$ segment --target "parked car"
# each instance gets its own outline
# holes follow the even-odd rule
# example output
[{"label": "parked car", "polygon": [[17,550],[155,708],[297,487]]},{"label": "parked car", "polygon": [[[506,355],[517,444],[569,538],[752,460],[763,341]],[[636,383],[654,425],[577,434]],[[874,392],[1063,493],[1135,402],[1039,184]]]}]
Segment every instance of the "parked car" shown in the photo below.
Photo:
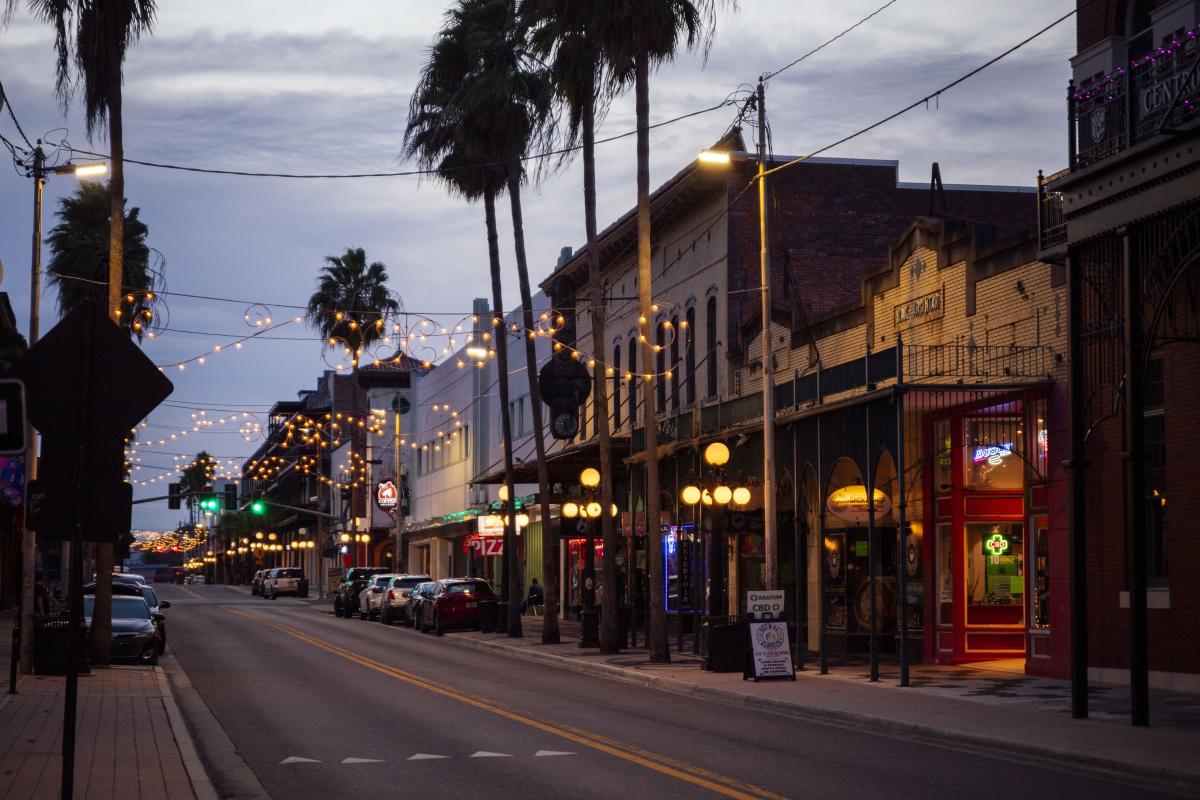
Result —
[{"label": "parked car", "polygon": [[390,579],[383,593],[383,597],[380,608],[380,620],[386,625],[390,625],[397,620],[403,621],[407,619],[406,612],[413,590],[422,583],[432,581],[428,575],[393,575]]},{"label": "parked car", "polygon": [[[154,623],[159,635],[158,642],[158,651],[160,655],[165,651],[166,641],[166,619],[162,612],[171,607],[168,600],[160,600],[152,587],[145,584],[140,585],[132,582],[128,583],[114,581],[112,588],[113,597],[119,596],[140,597],[145,601],[150,610]],[[84,596],[95,595],[97,586],[94,582],[83,586],[83,592]]]},{"label": "parked car", "polygon": [[273,600],[282,595],[300,596],[301,583],[304,579],[304,574],[302,569],[291,567],[286,568],[276,568],[269,570],[263,581],[263,587],[266,596]]},{"label": "parked car", "polygon": [[334,615],[350,619],[359,607],[359,594],[372,576],[391,572],[385,567],[358,567],[347,569],[344,573],[340,584],[336,591],[334,598]]},{"label": "parked car", "polygon": [[371,576],[367,583],[359,593],[358,606],[358,615],[360,619],[365,620],[373,619],[379,615],[386,588],[393,576],[389,573],[382,573]]},{"label": "parked car", "polygon": [[430,627],[438,636],[451,627],[479,628],[479,603],[485,601],[495,601],[496,597],[487,581],[480,579],[462,578],[458,579],[444,579],[437,581],[430,597],[423,599],[420,614],[419,628],[423,633]]},{"label": "parked car", "polygon": [[268,570],[257,570],[254,574],[251,581],[251,595],[263,596],[263,580]]},{"label": "parked car", "polygon": [[142,585],[147,585],[146,577],[138,573],[126,572],[113,572],[112,583],[132,583]]},{"label": "parked car", "polygon": [[404,615],[403,622],[409,626],[421,630],[422,608],[431,600],[437,585],[436,581],[431,580],[418,584],[412,591],[408,603],[403,608]]},{"label": "parked car", "polygon": [[[114,594],[112,598],[112,629],[111,660],[116,661],[127,661],[156,666],[161,650],[157,622],[145,600],[141,597]],[[83,599],[85,623],[91,628],[95,601],[95,595],[85,595]]]}]

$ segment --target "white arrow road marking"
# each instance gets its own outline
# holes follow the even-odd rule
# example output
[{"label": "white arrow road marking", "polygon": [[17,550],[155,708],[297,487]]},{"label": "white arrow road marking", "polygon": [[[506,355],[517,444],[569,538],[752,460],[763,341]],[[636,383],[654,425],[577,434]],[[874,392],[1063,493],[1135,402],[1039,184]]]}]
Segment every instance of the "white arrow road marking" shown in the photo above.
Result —
[{"label": "white arrow road marking", "polygon": [[477,751],[469,757],[472,758],[483,758],[506,757],[513,757],[508,754],[485,751]]},{"label": "white arrow road marking", "polygon": [[451,758],[448,756],[433,754],[417,753],[407,759],[408,761],[421,760],[444,759]]},{"label": "white arrow road marking", "polygon": [[285,759],[280,762],[280,765],[296,764],[303,763],[324,763],[316,759],[293,756]]},{"label": "white arrow road marking", "polygon": [[381,760],[355,757],[348,757],[342,760],[341,764],[354,764],[377,763],[383,763]]},{"label": "white arrow road marking", "polygon": [[575,753],[571,752],[547,750],[540,750],[533,754],[537,757],[564,756],[575,755]]}]

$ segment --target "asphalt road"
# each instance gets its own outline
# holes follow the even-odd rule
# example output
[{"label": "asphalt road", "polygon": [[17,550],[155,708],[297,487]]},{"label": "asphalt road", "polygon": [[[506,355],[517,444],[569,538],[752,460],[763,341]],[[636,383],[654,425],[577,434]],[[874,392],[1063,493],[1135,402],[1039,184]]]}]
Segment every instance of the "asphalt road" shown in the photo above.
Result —
[{"label": "asphalt road", "polygon": [[[171,601],[168,648],[241,758],[272,798],[538,798],[847,797],[951,797],[965,791],[971,798],[1119,798],[1155,796],[1138,787],[926,741],[912,741],[652,690],[470,649],[405,629],[341,618],[295,599],[259,600],[222,585],[159,588],[160,596]],[[197,744],[205,760],[234,758],[198,729]],[[243,787],[222,785],[222,770],[212,770],[222,797],[238,796]],[[979,724],[987,726],[987,709],[981,706]]]}]

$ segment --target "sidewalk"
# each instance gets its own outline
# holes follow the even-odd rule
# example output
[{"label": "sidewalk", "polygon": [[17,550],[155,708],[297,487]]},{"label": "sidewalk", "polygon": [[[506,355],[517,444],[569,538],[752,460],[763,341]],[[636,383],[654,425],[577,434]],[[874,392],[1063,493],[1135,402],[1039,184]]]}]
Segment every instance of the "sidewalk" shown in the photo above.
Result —
[{"label": "sidewalk", "polygon": [[888,734],[921,738],[983,752],[998,752],[1148,782],[1200,795],[1200,696],[1155,691],[1151,697],[1152,728],[1133,728],[1128,722],[1128,691],[1124,687],[1092,685],[1091,719],[1074,721],[1069,714],[1069,682],[1025,676],[1010,664],[958,666],[916,665],[911,670],[911,687],[899,688],[897,664],[882,664],[880,683],[870,683],[864,662],[831,664],[829,675],[821,675],[812,661],[794,681],[746,682],[738,674],[704,672],[688,646],[681,655],[672,646],[672,664],[652,664],[645,649],[628,649],[617,655],[603,656],[594,649],[579,649],[577,624],[561,623],[562,645],[541,645],[541,618],[524,617],[524,638],[474,632],[447,633],[445,639],[458,645],[486,649],[537,662],[684,694]]},{"label": "sidewalk", "polygon": [[[79,677],[74,785],[76,797],[155,800],[161,798],[206,800],[217,797],[205,773],[161,668],[116,666]],[[62,729],[65,677],[26,675],[19,678],[17,695],[0,694],[0,797],[18,800],[56,797],[60,794]],[[7,633],[13,624],[9,614],[0,619],[0,629]],[[6,635],[0,653],[7,670],[9,651]],[[7,672],[2,692],[8,689]]]}]

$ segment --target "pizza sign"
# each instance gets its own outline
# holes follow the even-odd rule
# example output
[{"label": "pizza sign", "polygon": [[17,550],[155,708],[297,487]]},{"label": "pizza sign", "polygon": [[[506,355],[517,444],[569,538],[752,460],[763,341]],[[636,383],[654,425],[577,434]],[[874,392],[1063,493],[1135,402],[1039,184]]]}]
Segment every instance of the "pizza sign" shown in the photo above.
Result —
[{"label": "pizza sign", "polygon": [[395,482],[389,479],[381,481],[377,484],[375,494],[376,503],[381,510],[388,512],[394,511],[399,502],[399,492]]}]

